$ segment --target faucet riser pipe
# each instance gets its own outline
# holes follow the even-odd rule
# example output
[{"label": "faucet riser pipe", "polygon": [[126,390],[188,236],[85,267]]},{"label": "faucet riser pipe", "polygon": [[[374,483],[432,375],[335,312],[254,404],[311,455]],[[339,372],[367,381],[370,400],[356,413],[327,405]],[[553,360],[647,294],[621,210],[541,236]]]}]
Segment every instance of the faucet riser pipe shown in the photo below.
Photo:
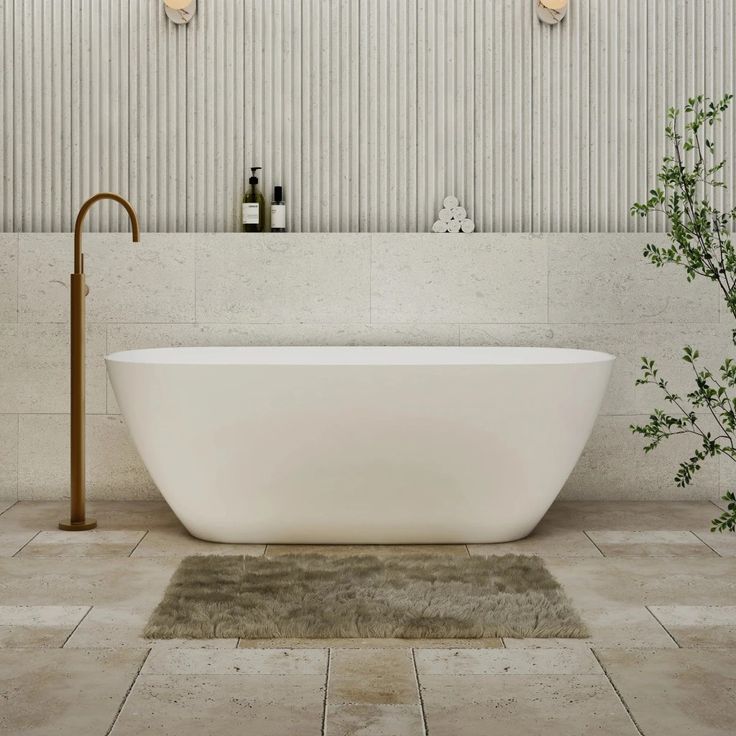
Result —
[{"label": "faucet riser pipe", "polygon": [[89,530],[96,527],[96,521],[86,518],[85,499],[85,441],[86,400],[85,395],[85,341],[86,331],[84,302],[86,289],[84,273],[73,273],[71,277],[71,308],[70,312],[71,344],[71,400],[70,473],[71,489],[70,520],[60,522],[59,527],[64,530],[73,531]]}]

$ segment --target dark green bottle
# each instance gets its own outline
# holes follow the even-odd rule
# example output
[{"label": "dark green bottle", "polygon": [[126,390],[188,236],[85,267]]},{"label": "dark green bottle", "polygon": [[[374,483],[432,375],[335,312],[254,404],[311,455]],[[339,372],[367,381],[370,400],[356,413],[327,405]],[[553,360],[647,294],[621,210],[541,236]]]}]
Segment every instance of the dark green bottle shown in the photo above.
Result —
[{"label": "dark green bottle", "polygon": [[245,232],[263,232],[265,229],[265,200],[261,192],[258,187],[258,179],[256,173],[262,167],[251,167],[251,176],[249,179],[249,186],[244,196],[242,206],[242,230]]}]

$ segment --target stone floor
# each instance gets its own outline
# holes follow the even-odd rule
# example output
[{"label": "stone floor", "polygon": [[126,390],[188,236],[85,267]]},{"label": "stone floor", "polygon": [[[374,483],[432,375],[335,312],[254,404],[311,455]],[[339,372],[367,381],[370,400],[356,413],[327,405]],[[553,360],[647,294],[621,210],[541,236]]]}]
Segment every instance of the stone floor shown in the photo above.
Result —
[{"label": "stone floor", "polygon": [[[139,634],[182,556],[201,553],[281,554],[285,546],[213,545],[189,538],[164,504],[152,502],[112,502],[89,504],[101,527],[96,532],[69,534],[54,529],[65,508],[57,502],[21,502],[0,506],[0,734],[115,736],[208,734],[405,736],[540,735],[690,736],[732,734],[736,720],[736,535],[713,535],[707,529],[718,509],[708,502],[648,503],[557,503],[531,538],[514,544],[424,547],[424,552],[481,555],[515,552],[541,555],[570,596],[593,632],[589,640],[530,639],[421,641],[385,640],[147,641]],[[360,548],[381,554],[401,554],[405,547]]]}]

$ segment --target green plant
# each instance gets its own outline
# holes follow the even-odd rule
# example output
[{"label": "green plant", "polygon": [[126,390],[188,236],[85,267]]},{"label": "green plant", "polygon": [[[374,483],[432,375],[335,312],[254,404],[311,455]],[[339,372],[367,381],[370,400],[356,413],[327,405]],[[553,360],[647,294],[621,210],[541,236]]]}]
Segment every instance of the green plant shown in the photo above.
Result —
[{"label": "green plant", "polygon": [[[736,318],[736,251],[730,237],[730,230],[736,218],[736,207],[725,211],[718,210],[712,203],[714,191],[727,188],[720,178],[726,160],[717,158],[712,129],[729,106],[733,96],[728,94],[716,102],[702,95],[689,99],[684,109],[685,117],[676,107],[668,110],[665,132],[671,151],[663,160],[655,188],[651,190],[646,201],[632,205],[631,214],[644,217],[652,213],[663,213],[669,225],[667,245],[646,244],[644,256],[657,267],[674,264],[684,268],[689,282],[700,276],[714,282],[719,289],[731,314]],[[736,463],[736,362],[727,357],[715,374],[700,364],[698,351],[689,346],[684,348],[683,359],[692,368],[694,388],[683,396],[670,389],[669,382],[660,375],[654,360],[642,357],[642,376],[635,383],[655,385],[661,390],[668,405],[667,410],[655,409],[645,425],[632,425],[631,430],[648,440],[644,451],[651,452],[666,438],[683,434],[694,435],[698,440],[697,447],[689,458],[680,463],[674,480],[679,487],[687,486],[707,459],[723,455]],[[712,531],[736,530],[736,496],[729,491],[723,498],[727,505],[726,510],[712,522]],[[736,345],[736,328],[731,337]]]}]

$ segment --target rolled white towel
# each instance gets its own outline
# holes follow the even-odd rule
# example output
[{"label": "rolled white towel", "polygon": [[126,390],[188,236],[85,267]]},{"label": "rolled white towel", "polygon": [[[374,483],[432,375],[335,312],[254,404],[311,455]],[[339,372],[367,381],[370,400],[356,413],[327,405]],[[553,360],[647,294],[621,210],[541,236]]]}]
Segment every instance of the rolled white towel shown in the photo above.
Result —
[{"label": "rolled white towel", "polygon": [[465,218],[461,224],[461,228],[462,232],[467,233],[472,233],[475,229],[475,223],[470,219]]},{"label": "rolled white towel", "polygon": [[461,229],[461,221],[453,219],[448,224],[448,232],[453,233],[459,233]]},{"label": "rolled white towel", "polygon": [[452,219],[452,213],[450,209],[444,208],[440,210],[438,217],[441,221],[448,222]]},{"label": "rolled white towel", "polygon": [[459,200],[454,196],[451,195],[444,198],[443,204],[444,208],[451,210],[459,205]]},{"label": "rolled white towel", "polygon": [[451,209],[453,218],[462,221],[467,218],[467,212],[465,208],[461,206],[457,206]]},{"label": "rolled white towel", "polygon": [[448,230],[448,223],[442,220],[438,220],[434,222],[432,227],[432,231],[436,233],[446,233]]}]

